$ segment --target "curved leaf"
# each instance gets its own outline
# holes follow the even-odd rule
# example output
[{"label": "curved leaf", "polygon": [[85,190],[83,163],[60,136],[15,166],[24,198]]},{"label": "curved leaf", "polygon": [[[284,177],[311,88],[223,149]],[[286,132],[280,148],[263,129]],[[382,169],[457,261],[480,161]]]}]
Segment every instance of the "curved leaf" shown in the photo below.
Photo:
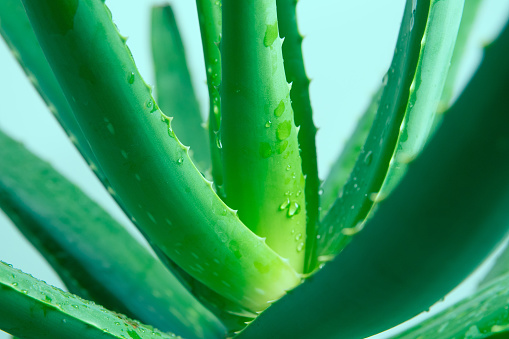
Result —
[{"label": "curved leaf", "polygon": [[432,317],[398,335],[392,337],[395,339],[435,339],[468,338],[476,339],[487,338],[502,338],[509,335],[509,274],[494,280],[473,295],[463,300]]},{"label": "curved leaf", "polygon": [[156,259],[119,224],[94,202],[50,166],[0,131],[0,190],[0,207],[13,221],[18,228],[49,262],[72,293],[96,302],[112,310],[123,313],[165,331],[170,331],[189,338],[219,338],[224,336],[224,328],[167,270],[165,266]]},{"label": "curved leaf", "polygon": [[306,236],[305,180],[303,175],[297,135],[291,103],[289,86],[286,80],[281,47],[282,43],[278,30],[276,2],[269,0],[223,0],[222,7],[223,34],[221,43],[222,69],[221,98],[221,137],[226,201],[230,207],[238,210],[241,220],[258,235],[265,238],[268,245],[277,253],[288,260],[294,269],[301,274],[304,268]]},{"label": "curved leaf", "polygon": [[392,327],[424,311],[456,286],[479,265],[507,233],[509,222],[507,207],[509,203],[509,99],[509,64],[506,60],[509,53],[509,26],[496,41],[487,48],[482,65],[465,91],[445,117],[442,126],[417,159],[410,165],[406,176],[390,196],[383,201],[365,229],[331,262],[265,311],[237,337],[241,338],[284,337],[300,338],[319,337],[336,337],[357,338],[370,336]]},{"label": "curved leaf", "polygon": [[129,338],[140,339],[157,337],[164,339],[177,337],[173,334],[167,334],[107,310],[101,306],[58,289],[13,268],[0,261],[0,329],[18,337],[47,339],[64,338],[103,339],[112,338],[125,339]]},{"label": "curved leaf", "polygon": [[291,103],[294,114],[295,124],[298,128],[298,139],[302,164],[302,171],[305,178],[305,190],[307,223],[306,232],[306,252],[305,273],[311,270],[311,263],[315,261],[316,249],[316,239],[319,205],[319,192],[320,182],[318,174],[316,147],[316,135],[317,129],[313,121],[312,110],[309,93],[309,87],[310,81],[306,74],[302,52],[302,42],[303,38],[298,31],[297,16],[297,1],[291,0],[276,0],[280,38],[284,39],[282,47],[286,79],[292,86],[290,92]]},{"label": "curved leaf", "polygon": [[385,84],[376,116],[366,141],[340,197],[331,208],[320,224],[318,233],[318,262],[324,262],[330,260],[350,241],[352,236],[362,229],[365,220],[372,208],[375,201],[379,200],[378,194],[386,177],[387,172],[399,135],[401,124],[405,115],[408,100],[418,61],[421,43],[426,24],[430,1],[421,1],[407,0],[395,52],[391,66],[383,82]]},{"label": "curved leaf", "polygon": [[151,12],[151,41],[156,83],[157,103],[164,113],[172,117],[172,127],[179,136],[180,141],[191,147],[192,158],[199,169],[206,172],[210,166],[210,152],[206,130],[202,127],[203,123],[198,102],[196,98],[186,60],[185,52],[172,8],[168,5],[154,6]]},{"label": "curved leaf", "polygon": [[211,152],[212,172],[213,180],[218,194],[224,201],[224,195],[222,191],[223,179],[223,174],[221,154],[221,145],[219,132],[220,128],[221,114],[221,106],[219,88],[221,77],[221,56],[219,46],[221,38],[222,16],[221,10],[222,0],[196,0],[197,9],[199,21],[204,55],[209,96],[209,140]]},{"label": "curved leaf", "polygon": [[133,218],[136,224],[155,246],[189,274],[223,296],[253,311],[260,311],[268,306],[267,301],[279,298],[285,290],[300,282],[297,273],[258,237],[242,224],[234,212],[221,201],[211,187],[211,183],[205,180],[189,158],[188,149],[179,142],[171,128],[169,118],[160,111],[135,66],[124,39],[119,34],[104,3],[99,0],[88,1],[82,0],[23,0],[24,4],[33,27],[46,56],[70,103],[80,125],[111,184],[110,189]]}]

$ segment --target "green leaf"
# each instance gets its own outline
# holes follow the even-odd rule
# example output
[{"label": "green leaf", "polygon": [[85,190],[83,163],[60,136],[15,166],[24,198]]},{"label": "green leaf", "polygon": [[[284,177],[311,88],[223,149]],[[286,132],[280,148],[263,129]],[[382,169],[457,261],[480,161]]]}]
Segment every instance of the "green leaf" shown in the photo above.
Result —
[{"label": "green leaf", "polygon": [[[170,5],[154,6],[151,12],[151,39],[156,83],[157,103],[165,114],[172,117],[172,129],[179,135],[179,139],[185,144],[191,146],[192,158],[200,170],[205,171],[210,168],[210,153],[206,131],[203,127],[198,102],[196,98],[186,60],[185,51],[173,12]],[[133,73],[132,81],[136,80]]]},{"label": "green leaf", "polygon": [[410,94],[410,88],[413,81],[420,51],[421,41],[424,34],[430,2],[408,0],[404,12],[396,49],[391,66],[383,81],[385,85],[376,116],[366,141],[340,197],[331,208],[320,224],[318,238],[318,263],[330,260],[351,240],[351,236],[359,232],[364,226],[364,222],[375,202],[381,198],[377,196],[383,184],[399,135],[401,124],[405,115],[407,104]]},{"label": "green leaf", "polygon": [[509,335],[509,309],[508,305],[509,295],[509,275],[498,277],[473,295],[463,300],[400,334],[393,337],[395,339],[439,339],[462,338],[501,338]]},{"label": "green leaf", "polygon": [[326,215],[332,205],[340,196],[343,188],[351,173],[366,141],[369,132],[372,125],[378,109],[382,93],[383,86],[376,93],[372,98],[365,112],[363,113],[350,137],[343,148],[339,156],[332,166],[326,179],[322,185],[321,204],[321,211],[322,215]]},{"label": "green leaf", "polygon": [[262,240],[241,223],[236,214],[225,205],[214,192],[209,181],[205,180],[189,158],[187,148],[180,143],[170,126],[170,119],[160,111],[135,66],[127,46],[113,24],[108,10],[102,1],[24,0],[24,4],[33,27],[46,56],[70,103],[80,125],[111,184],[110,191],[115,194],[145,236],[174,262],[195,278],[216,292],[252,311],[260,311],[268,306],[268,301],[278,299],[287,289],[299,283],[299,277],[289,264],[268,247]]},{"label": "green leaf", "polygon": [[447,76],[443,91],[438,108],[436,119],[441,120],[441,114],[450,107],[453,96],[457,78],[467,45],[475,20],[479,11],[479,7],[483,0],[465,0],[465,2],[462,14],[461,21],[452,58],[450,67]]},{"label": "green leaf", "polygon": [[51,112],[56,118],[71,140],[80,152],[91,168],[101,181],[107,186],[107,181],[101,169],[98,168],[99,164],[79,126],[72,110],[51,68],[48,63],[33,31],[30,23],[26,14],[21,0],[0,1],[0,33],[32,83],[43,99]]},{"label": "green leaf", "polygon": [[410,95],[398,142],[382,188],[379,193],[379,197],[386,197],[399,182],[406,171],[409,162],[416,158],[424,146],[432,129],[435,118],[451,61],[463,10],[464,0],[439,1],[433,0],[431,3],[425,32],[421,44],[421,50],[415,76],[411,86]]},{"label": "green leaf", "polygon": [[219,48],[221,37],[222,18],[221,7],[222,0],[197,0],[196,3],[198,15],[204,55],[209,96],[209,139],[211,152],[212,168],[212,175],[215,186],[219,196],[224,200],[224,195],[222,191],[223,179],[223,174],[221,154],[221,142],[219,133],[220,129],[221,113],[221,108],[219,88],[221,79],[221,56]]},{"label": "green leaf", "polygon": [[363,231],[331,262],[265,311],[240,334],[238,338],[287,337],[295,338],[328,337],[362,338],[386,330],[424,311],[454,288],[476,268],[508,232],[509,174],[509,65],[506,60],[509,53],[509,30],[507,26],[497,41],[487,48],[482,65],[463,94],[445,116],[441,127],[416,160],[410,164],[406,175],[388,198],[379,204],[378,210]]},{"label": "green leaf", "polygon": [[136,339],[151,338],[176,338],[173,334],[165,333],[129,319],[122,315],[111,312],[99,305],[58,289],[0,262],[0,329],[16,336],[27,338],[53,339],[58,338],[81,338],[85,339],[108,338]]},{"label": "green leaf", "polygon": [[506,243],[505,247],[506,246],[502,253],[498,257],[489,271],[483,279],[479,284],[479,288],[482,288],[489,284],[494,280],[500,277],[509,273],[509,248]]},{"label": "green leaf", "polygon": [[5,160],[0,163],[0,208],[8,215],[18,228],[52,266],[72,293],[96,302],[112,310],[120,312],[165,331],[171,331],[188,338],[219,338],[224,336],[224,326],[212,315],[169,273],[164,265],[156,259],[100,207],[50,166],[0,131],[0,158]]},{"label": "green leaf", "polygon": [[312,111],[309,94],[309,80],[306,74],[302,52],[302,42],[303,38],[298,31],[296,7],[298,1],[292,0],[276,0],[277,7],[278,25],[281,39],[284,39],[282,49],[286,78],[287,82],[292,84],[290,92],[291,103],[294,114],[295,124],[298,128],[298,139],[302,161],[302,171],[305,178],[305,189],[307,224],[306,253],[305,272],[311,271],[310,264],[315,261],[317,224],[318,220],[319,194],[320,181],[318,175],[316,148],[316,128],[313,122]]},{"label": "green leaf", "polygon": [[221,96],[222,100],[221,133],[225,193],[227,205],[238,210],[242,221],[259,236],[265,238],[268,245],[277,253],[288,260],[294,269],[300,273],[304,268],[306,233],[305,185],[288,83],[286,81],[281,47],[282,43],[278,33],[276,2],[269,0],[251,1],[224,0],[222,4],[223,30],[221,45],[222,67]]}]

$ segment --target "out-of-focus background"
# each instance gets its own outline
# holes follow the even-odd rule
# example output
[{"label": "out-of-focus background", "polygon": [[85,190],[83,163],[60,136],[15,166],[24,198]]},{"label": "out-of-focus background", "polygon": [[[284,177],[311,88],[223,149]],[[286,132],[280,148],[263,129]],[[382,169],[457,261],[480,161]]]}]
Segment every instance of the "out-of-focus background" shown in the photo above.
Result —
[{"label": "out-of-focus background", "polygon": [[[326,176],[330,165],[334,161],[371,96],[378,87],[391,61],[405,0],[367,0],[349,1],[327,0],[300,0],[298,6],[299,24],[301,32],[305,37],[303,45],[307,72],[312,81],[310,89],[315,125],[319,128],[317,139],[319,171],[322,179]],[[25,76],[4,42],[0,40],[0,128],[22,142],[34,152],[51,163],[128,227],[133,227],[80,157]],[[157,1],[140,1],[106,0],[121,34],[129,37],[128,43],[138,67],[146,82],[153,85],[154,79],[150,50],[149,27],[149,5],[161,3]],[[172,3],[183,38],[194,83],[204,116],[208,108],[208,99],[204,64],[195,2],[188,0],[173,0]],[[29,245],[0,211],[0,259],[53,285],[63,287],[62,283],[36,251]],[[509,2],[505,0],[484,0],[468,49],[468,58],[464,62],[458,85],[459,90],[473,73],[481,57],[481,47],[492,39],[501,28],[509,14]],[[443,302],[431,309],[436,311],[471,291],[477,277],[482,275],[482,269]],[[10,337],[0,331],[0,339]],[[377,337],[382,339],[390,334],[386,333]]]}]

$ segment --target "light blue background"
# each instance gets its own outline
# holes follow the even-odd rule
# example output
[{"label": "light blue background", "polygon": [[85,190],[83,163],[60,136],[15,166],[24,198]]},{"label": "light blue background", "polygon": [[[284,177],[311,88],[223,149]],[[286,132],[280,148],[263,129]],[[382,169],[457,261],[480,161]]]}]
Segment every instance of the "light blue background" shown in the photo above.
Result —
[{"label": "light blue background", "polygon": [[[391,60],[405,0],[363,0],[351,1],[329,0],[300,0],[298,8],[299,21],[301,32],[305,37],[303,45],[307,70],[312,81],[310,90],[315,122],[319,129],[317,137],[320,176],[324,178],[330,165],[337,155],[370,97],[378,86]],[[0,45],[0,128],[23,142],[32,150],[51,163],[127,226],[131,225],[90,171],[54,120],[2,41]],[[129,4],[124,0],[107,0],[115,22],[123,35],[129,36],[128,44],[139,68],[146,81],[153,84],[149,39],[149,7],[154,1],[134,1]],[[63,287],[60,281],[46,264],[0,212],[0,259],[56,286]],[[173,0],[173,4],[182,33],[194,82],[204,115],[208,105],[208,100],[198,24],[194,0]],[[465,62],[460,82],[468,79],[480,57],[480,47],[491,39],[509,14],[509,2],[505,0],[486,0],[469,47],[469,58]],[[468,284],[449,300],[454,300],[471,289],[472,284]],[[0,332],[0,339],[8,337]]]}]

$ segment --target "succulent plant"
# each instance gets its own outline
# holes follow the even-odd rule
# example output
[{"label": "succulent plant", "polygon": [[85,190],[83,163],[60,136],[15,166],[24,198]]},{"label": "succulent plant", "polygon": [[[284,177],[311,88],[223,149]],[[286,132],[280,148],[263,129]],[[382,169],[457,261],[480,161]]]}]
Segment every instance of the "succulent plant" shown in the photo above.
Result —
[{"label": "succulent plant", "polygon": [[[467,277],[507,237],[509,221],[509,111],[506,104],[509,87],[509,28],[505,27],[496,40],[486,47],[483,61],[465,90],[457,99],[451,94],[480,0],[406,0],[393,60],[374,97],[324,181],[319,180],[314,124],[296,12],[297,0],[196,0],[209,94],[208,121],[203,123],[187,65],[182,39],[170,4],[151,8],[151,37],[155,74],[156,99],[135,65],[125,37],[120,34],[103,0],[7,0],[0,2],[0,32],[27,75],[90,168],[150,245],[148,249],[100,206],[47,163],[6,134],[0,131],[0,208],[52,266],[71,293],[57,289],[5,263],[0,263],[0,329],[20,338],[283,338],[365,338],[389,329],[429,308]],[[502,255],[475,294],[395,337],[407,338],[501,337],[509,333],[507,254]]]}]

